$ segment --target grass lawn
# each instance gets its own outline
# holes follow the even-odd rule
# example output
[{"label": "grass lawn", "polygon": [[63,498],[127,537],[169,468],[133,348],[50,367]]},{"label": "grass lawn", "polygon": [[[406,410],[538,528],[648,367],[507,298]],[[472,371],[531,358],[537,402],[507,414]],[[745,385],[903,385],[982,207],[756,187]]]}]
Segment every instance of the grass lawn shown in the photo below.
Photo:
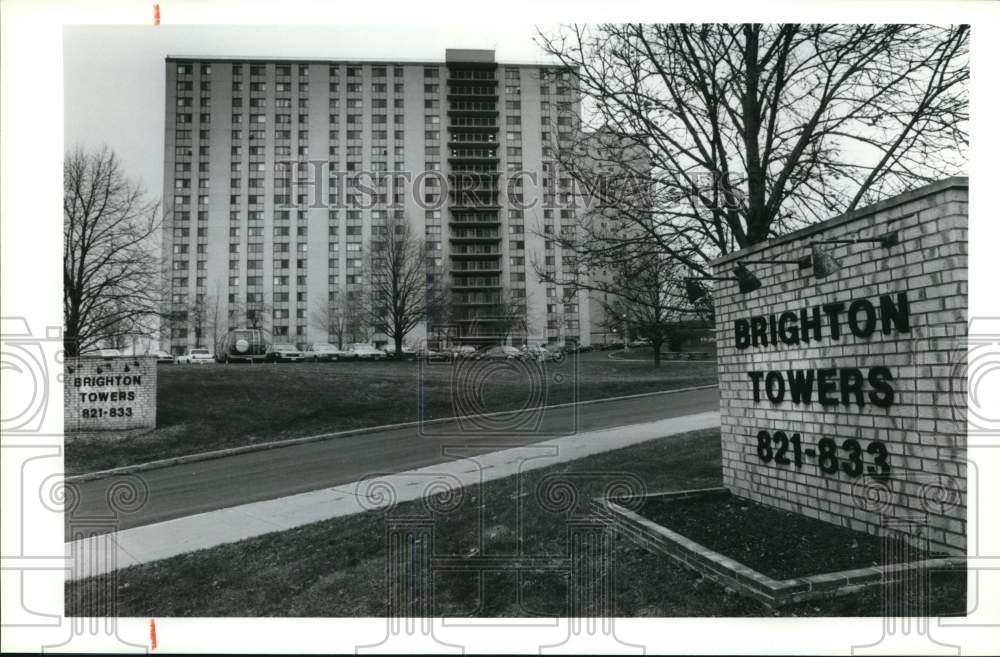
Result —
[{"label": "grass lawn", "polygon": [[481,412],[516,409],[527,403],[552,404],[716,383],[716,364],[704,362],[664,362],[662,367],[609,360],[605,352],[593,352],[571,357],[561,363],[545,362],[543,370],[493,363],[469,361],[423,364],[410,362],[300,363],[241,365],[164,365],[158,372],[157,429],[140,435],[116,433],[67,435],[65,473],[76,474],[223,448],[350,429],[417,420],[421,392],[425,403],[424,418],[451,417],[468,411],[468,404],[456,408],[456,398],[481,400]]},{"label": "grass lawn", "polygon": [[[435,574],[426,597],[406,600],[396,611],[408,616],[425,607],[432,615],[486,617],[567,615],[569,594],[566,571],[511,568],[514,557],[561,557],[568,554],[568,521],[571,514],[581,515],[591,497],[601,494],[609,482],[623,475],[637,476],[649,490],[677,490],[721,485],[719,430],[706,430],[657,440],[465,489],[460,504],[446,512],[429,511],[423,500],[401,504],[390,512],[371,512],[310,525],[120,571],[115,581],[118,615],[140,617],[175,616],[385,616],[388,612],[387,589],[386,521],[423,516],[433,523],[432,556],[495,557],[500,564],[491,572],[456,571]],[[727,593],[722,587],[620,538],[614,547],[616,616],[769,616],[777,613],[752,600]],[[874,589],[858,595],[783,608],[779,615],[881,615],[881,591]],[[964,576],[960,579],[930,579],[930,609],[964,608]],[[577,502],[568,509],[545,504],[540,485],[556,475],[575,488]],[[66,586],[66,615],[71,616],[88,612],[93,580]]]}]

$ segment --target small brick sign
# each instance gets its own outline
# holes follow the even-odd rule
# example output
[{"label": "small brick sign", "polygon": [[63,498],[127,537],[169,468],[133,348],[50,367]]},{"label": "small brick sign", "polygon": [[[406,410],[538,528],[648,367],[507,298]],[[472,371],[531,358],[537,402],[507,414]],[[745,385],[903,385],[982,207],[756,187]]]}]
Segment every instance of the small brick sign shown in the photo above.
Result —
[{"label": "small brick sign", "polygon": [[[743,294],[735,281],[720,281],[715,290],[724,485],[736,495],[873,534],[891,531],[917,538],[933,549],[962,553],[966,547],[966,477],[965,370],[967,318],[967,178],[951,178],[724,257],[712,263],[716,276],[730,276],[741,262],[762,282],[761,288]],[[812,266],[800,269],[796,260],[808,255]],[[829,242],[855,239],[872,240],[858,243]]]},{"label": "small brick sign", "polygon": [[65,431],[105,431],[154,428],[156,424],[157,367],[155,358],[143,356],[135,357],[124,356],[107,358],[93,357],[68,358],[64,365],[64,377]]}]

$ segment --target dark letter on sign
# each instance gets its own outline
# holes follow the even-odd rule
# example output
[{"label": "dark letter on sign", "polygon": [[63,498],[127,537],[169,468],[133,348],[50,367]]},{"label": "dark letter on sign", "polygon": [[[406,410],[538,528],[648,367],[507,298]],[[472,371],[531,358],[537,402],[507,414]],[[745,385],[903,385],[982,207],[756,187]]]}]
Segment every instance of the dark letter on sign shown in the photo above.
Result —
[{"label": "dark letter on sign", "polygon": [[848,313],[848,321],[851,332],[858,337],[868,337],[874,333],[876,325],[875,307],[866,299],[860,299],[851,303]]},{"label": "dark letter on sign", "polygon": [[799,343],[799,330],[797,324],[798,318],[795,313],[786,311],[781,314],[778,324],[778,329],[781,340],[788,345],[795,345]]},{"label": "dark letter on sign", "polygon": [[752,379],[753,383],[753,389],[754,401],[755,403],[760,401],[760,381],[763,376],[763,372],[751,371],[746,374]]},{"label": "dark letter on sign", "polygon": [[890,382],[893,378],[888,368],[883,366],[870,368],[868,379],[870,384],[875,390],[869,393],[869,398],[873,404],[882,408],[888,408],[894,403],[894,390]]},{"label": "dark letter on sign", "polygon": [[897,302],[894,304],[891,297],[887,295],[880,296],[880,304],[882,328],[882,333],[888,335],[891,331],[892,327],[895,326],[897,331],[903,333],[909,332],[910,328],[909,317],[909,307],[906,292],[904,291],[897,294]]},{"label": "dark letter on sign", "polygon": [[765,391],[769,400],[773,403],[779,403],[783,400],[785,389],[785,385],[784,380],[780,372],[775,371],[771,371],[767,373],[765,384]]},{"label": "dark letter on sign", "polygon": [[864,379],[860,370],[855,368],[843,368],[840,374],[841,401],[846,407],[851,401],[851,396],[854,395],[854,401],[860,408],[864,405],[862,388]]},{"label": "dark letter on sign", "polygon": [[818,398],[820,403],[824,406],[836,406],[840,402],[834,397],[830,396],[836,389],[836,381],[832,379],[836,374],[836,369],[821,369],[817,371],[818,385]]},{"label": "dark letter on sign", "polygon": [[744,349],[750,346],[750,329],[749,322],[745,319],[738,319],[734,321],[735,337],[735,345],[737,349]]},{"label": "dark letter on sign", "polygon": [[787,374],[788,375],[791,398],[794,403],[811,403],[812,391],[814,379],[814,370],[789,370]]}]

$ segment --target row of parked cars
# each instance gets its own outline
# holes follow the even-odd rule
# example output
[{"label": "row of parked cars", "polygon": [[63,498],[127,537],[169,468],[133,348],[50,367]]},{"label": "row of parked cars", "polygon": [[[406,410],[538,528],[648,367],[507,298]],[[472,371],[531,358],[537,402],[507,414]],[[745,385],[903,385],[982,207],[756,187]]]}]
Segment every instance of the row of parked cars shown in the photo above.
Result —
[{"label": "row of parked cars", "polygon": [[[479,360],[522,360],[545,361],[560,358],[562,354],[579,351],[573,346],[563,347],[527,346],[520,348],[509,346],[487,346],[478,348],[466,345],[442,350],[434,350],[403,345],[400,358],[404,360],[447,361],[460,359]],[[351,344],[343,349],[328,343],[316,343],[301,349],[290,343],[276,343],[268,349],[266,357],[257,360],[272,362],[315,362],[360,361],[383,361],[397,358],[394,346],[390,345],[380,349],[368,343]],[[224,354],[221,358],[207,348],[191,348],[183,354],[175,356],[163,351],[154,352],[158,363],[171,364],[205,364],[228,361]]]},{"label": "row of parked cars", "polygon": [[389,357],[386,351],[378,349],[369,344],[360,343],[351,345],[342,350],[331,344],[314,344],[302,350],[292,344],[278,343],[270,346],[259,358],[254,354],[245,356],[222,353],[216,354],[207,348],[190,348],[184,353],[176,356],[164,351],[152,352],[158,363],[171,364],[204,364],[244,360],[249,361],[280,362],[357,360],[383,360]]},{"label": "row of parked cars", "polygon": [[[215,362],[246,361],[287,362],[327,362],[361,360],[381,361],[397,358],[393,344],[380,348],[368,343],[353,343],[342,349],[335,345],[327,343],[316,343],[301,349],[290,343],[251,343],[246,338],[237,335],[237,339],[226,339],[215,352],[207,348],[192,348],[177,356],[164,351],[152,352],[160,364],[206,364]],[[594,349],[603,350],[624,348],[625,342],[615,342],[589,347],[583,347],[573,344],[562,346],[490,346],[476,347],[467,345],[438,350],[403,345],[400,358],[406,360],[447,361],[459,359],[484,360],[524,360],[545,361],[558,358],[563,355],[586,352]],[[85,355],[110,357],[122,355],[118,350],[102,349]],[[630,347],[648,346],[649,342],[644,339],[628,343]]]},{"label": "row of parked cars", "polygon": [[274,362],[297,362],[301,361],[332,362],[343,360],[370,360],[379,361],[399,358],[405,360],[445,361],[461,359],[483,360],[510,359],[543,361],[555,358],[563,351],[571,351],[567,349],[557,349],[538,346],[518,348],[511,346],[489,346],[478,348],[471,346],[462,346],[446,349],[434,350],[422,347],[418,349],[408,345],[402,345],[401,354],[397,355],[393,344],[380,348],[364,343],[353,344],[342,350],[335,345],[324,343],[310,345],[301,350],[290,344],[274,344],[272,351]]}]

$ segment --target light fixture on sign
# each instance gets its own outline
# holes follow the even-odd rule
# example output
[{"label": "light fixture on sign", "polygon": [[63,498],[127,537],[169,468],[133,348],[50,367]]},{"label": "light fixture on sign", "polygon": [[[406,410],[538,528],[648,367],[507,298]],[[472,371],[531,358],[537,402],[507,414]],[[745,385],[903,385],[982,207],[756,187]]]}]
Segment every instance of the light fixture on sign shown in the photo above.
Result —
[{"label": "light fixture on sign", "polygon": [[888,249],[900,245],[899,230],[889,232],[882,236],[870,238],[860,238],[830,239],[818,240],[811,244],[811,257],[813,265],[813,270],[815,278],[824,278],[843,268],[843,265],[831,254],[817,244],[841,244],[872,243],[877,244],[883,248]]},{"label": "light fixture on sign", "polygon": [[737,281],[739,291],[744,294],[748,293],[760,288],[762,284],[759,279],[742,264],[737,264],[734,272],[734,276],[728,277],[716,277],[712,276],[692,277],[685,278],[685,285],[686,295],[690,303],[695,303],[708,295],[708,289],[698,281],[703,280],[733,280]]},{"label": "light fixture on sign", "polygon": [[811,244],[813,267],[813,273],[816,278],[824,278],[841,269],[844,266],[828,252],[820,247],[816,244]]},{"label": "light fixture on sign", "polygon": [[762,285],[761,281],[741,263],[738,263],[734,271],[740,292],[745,294],[760,288]]},{"label": "light fixture on sign", "polygon": [[692,278],[686,278],[685,283],[686,295],[690,303],[695,303],[708,295],[708,291],[706,287],[700,283],[698,279]]}]

